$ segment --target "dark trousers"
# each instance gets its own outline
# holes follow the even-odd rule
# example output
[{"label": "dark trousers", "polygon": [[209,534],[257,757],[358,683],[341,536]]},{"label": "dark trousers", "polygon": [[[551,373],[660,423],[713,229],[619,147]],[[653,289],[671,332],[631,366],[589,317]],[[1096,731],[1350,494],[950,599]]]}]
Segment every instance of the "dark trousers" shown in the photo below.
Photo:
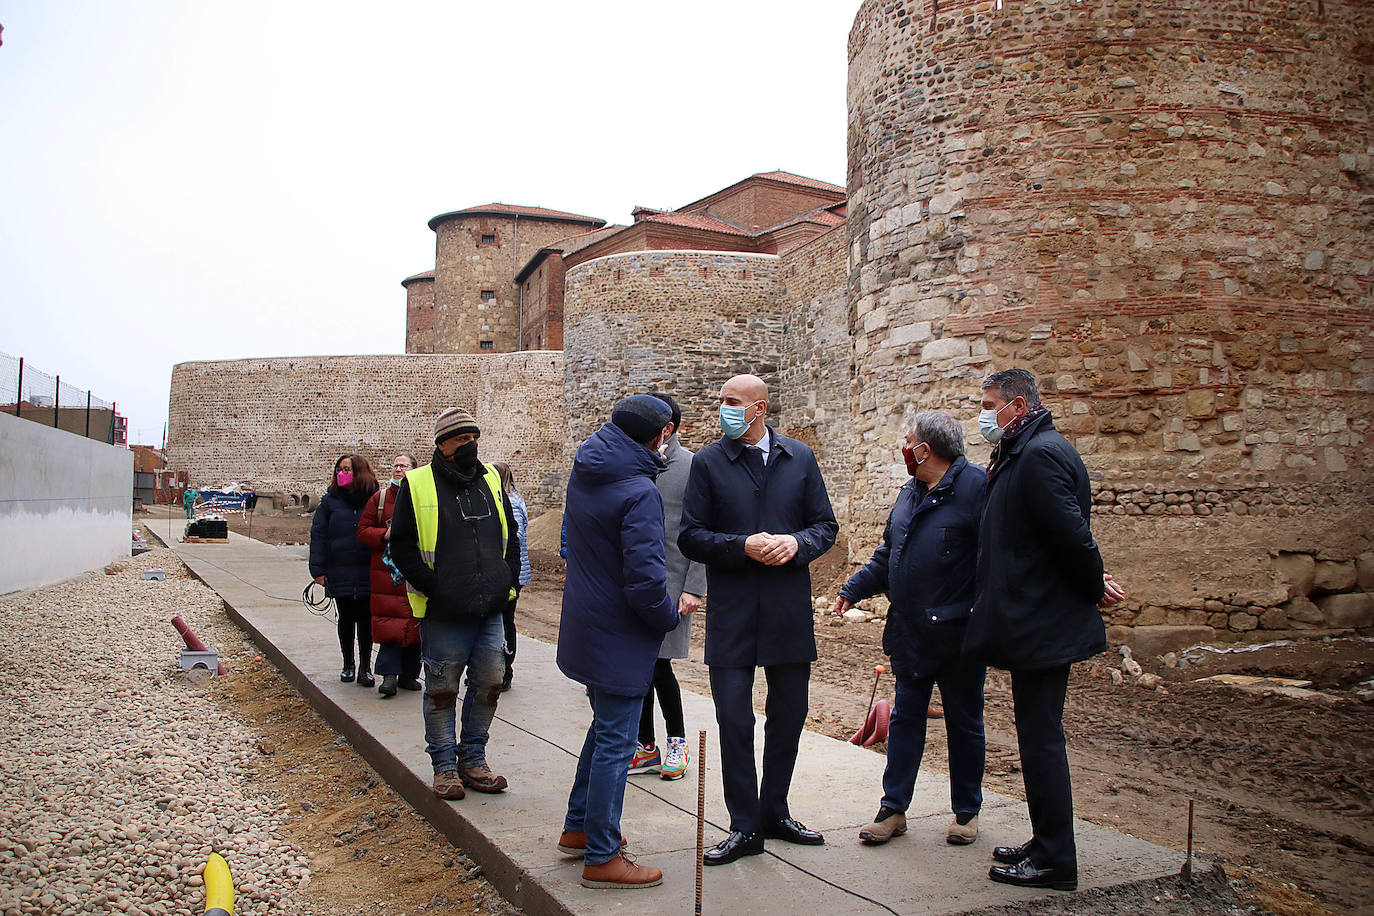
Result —
[{"label": "dark trousers", "polygon": [[710,666],[709,675],[719,731],[724,795],[732,831],[753,833],[774,822],[790,817],[787,797],[796,760],[798,745],[808,711],[810,662],[764,667],[767,684],[762,780],[758,780],[754,751],[754,726],[753,695],[755,668]]},{"label": "dark trousers", "polygon": [[1015,719],[1025,792],[1033,834],[1028,856],[1040,868],[1054,868],[1076,873],[1076,851],[1073,823],[1073,801],[1062,721],[1069,671],[1069,665],[1037,671],[1011,670]]},{"label": "dark trousers", "polygon": [[515,623],[515,616],[516,600],[510,600],[502,611],[504,631],[504,648],[505,668],[507,672],[511,671],[516,654],[516,639],[517,633]]},{"label": "dark trousers", "polygon": [[388,675],[397,675],[404,680],[418,680],[422,669],[421,647],[418,642],[413,645],[403,647],[395,643],[381,643],[378,647],[375,663],[375,674],[383,676]]},{"label": "dark trousers", "polygon": [[665,722],[666,738],[686,738],[681,690],[672,668],[671,659],[660,658],[656,660],[651,690],[645,695],[641,715],[638,740],[641,745],[649,746],[655,744],[654,713],[654,697],[657,692]]},{"label": "dark trousers", "polygon": [[355,631],[358,646],[357,669],[360,673],[371,671],[371,655],[372,651],[371,630],[370,597],[365,595],[360,597],[336,597],[335,601],[338,617],[338,637],[345,667],[355,667],[354,639]]},{"label": "dark trousers", "polygon": [[938,683],[943,701],[944,719],[947,735],[951,806],[955,814],[978,814],[981,808],[986,746],[983,721],[985,668],[955,661],[929,677],[900,677],[896,679],[895,702],[890,722],[881,806],[904,813],[910,805],[925,747],[928,707],[934,686]]}]

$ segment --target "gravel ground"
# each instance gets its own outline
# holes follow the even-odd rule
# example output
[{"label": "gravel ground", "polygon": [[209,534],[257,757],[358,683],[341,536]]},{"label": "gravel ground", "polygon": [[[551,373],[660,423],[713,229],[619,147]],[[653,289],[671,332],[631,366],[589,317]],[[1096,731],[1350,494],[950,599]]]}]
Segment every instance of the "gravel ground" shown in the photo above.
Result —
[{"label": "gravel ground", "polygon": [[[248,768],[257,752],[255,733],[206,696],[208,677],[181,673],[178,663],[181,640],[168,621],[179,614],[209,646],[240,646],[244,637],[223,619],[220,599],[194,581],[171,552],[159,550],[55,586],[0,597],[0,783],[0,912],[7,916],[120,912],[158,916],[200,911],[204,905],[201,872],[209,852],[218,851],[229,861],[236,885],[236,913],[302,914],[311,874],[306,854],[281,836],[286,806],[254,789]],[[164,567],[167,581],[140,581],[143,569]]]}]

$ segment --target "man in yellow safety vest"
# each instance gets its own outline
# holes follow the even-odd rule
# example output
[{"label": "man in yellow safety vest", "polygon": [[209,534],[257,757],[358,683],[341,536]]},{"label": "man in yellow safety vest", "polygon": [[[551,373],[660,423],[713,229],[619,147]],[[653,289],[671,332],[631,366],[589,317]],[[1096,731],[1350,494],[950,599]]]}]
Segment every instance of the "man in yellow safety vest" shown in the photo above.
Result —
[{"label": "man in yellow safety vest", "polygon": [[[480,429],[469,411],[452,406],[439,415],[435,425],[436,448],[431,463],[406,474],[393,511],[391,544],[393,561],[404,576],[413,616],[420,619],[421,649],[426,683],[423,701],[426,746],[434,768],[434,792],[445,799],[462,799],[466,788],[491,794],[507,788],[505,776],[494,775],[485,758],[490,726],[496,710],[504,668],[504,633],[502,611],[519,590],[520,555],[516,520],[496,470],[476,458]],[[456,734],[457,705],[461,676],[467,671],[467,691],[463,698],[461,735]]]}]

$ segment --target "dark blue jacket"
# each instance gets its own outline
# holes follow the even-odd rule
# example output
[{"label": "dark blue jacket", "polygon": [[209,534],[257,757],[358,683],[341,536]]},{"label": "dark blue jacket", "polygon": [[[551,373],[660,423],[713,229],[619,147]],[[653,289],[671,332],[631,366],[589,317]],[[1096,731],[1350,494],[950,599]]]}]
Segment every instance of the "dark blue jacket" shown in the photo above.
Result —
[{"label": "dark blue jacket", "polygon": [[[739,440],[722,438],[695,453],[686,489],[678,544],[685,557],[707,565],[709,603],[706,613],[705,663],[713,666],[750,667],[815,661],[816,653],[809,565],[833,546],[838,528],[815,456],[807,445],[768,429],[771,442],[768,463],[758,472],[744,454],[747,447]],[[792,561],[781,566],[767,566],[745,556],[746,537],[759,532],[795,535],[799,549]]]},{"label": "dark blue jacket", "polygon": [[648,693],[663,636],[678,626],[679,616],[666,591],[663,502],[653,480],[663,465],[656,455],[609,422],[579,446],[568,485],[564,516],[568,534],[567,567],[557,652],[558,668],[573,680],[615,695],[638,697]]},{"label": "dark blue jacket", "polygon": [[[369,572],[372,550],[357,538],[358,522],[371,492],[355,495],[346,490],[342,496],[332,488],[327,491],[316,509],[312,520],[309,556],[309,570],[312,577],[326,576],[326,588],[332,597],[370,597]],[[356,507],[350,501],[358,498]]]},{"label": "dark blue jacket", "polygon": [[891,603],[884,631],[882,647],[891,660],[893,673],[902,677],[928,677],[959,658],[974,597],[977,535],[986,489],[987,474],[960,455],[933,488],[913,478],[901,488],[886,524],[883,541],[867,564],[849,579],[839,593],[852,603],[884,592]]},{"label": "dark blue jacket", "polygon": [[1047,413],[1000,447],[1001,456],[990,481],[979,531],[976,599],[965,642],[966,658],[999,668],[1033,670],[1063,666],[1106,651],[1105,628],[1097,603],[1104,594],[1103,563],[1090,529],[1091,491],[1087,471],[1075,448],[1055,429]]}]

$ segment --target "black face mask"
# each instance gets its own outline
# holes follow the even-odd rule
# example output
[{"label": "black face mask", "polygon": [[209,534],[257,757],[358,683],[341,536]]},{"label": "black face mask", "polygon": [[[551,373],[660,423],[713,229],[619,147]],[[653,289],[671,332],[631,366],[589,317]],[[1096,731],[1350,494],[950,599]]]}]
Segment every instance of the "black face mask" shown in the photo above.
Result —
[{"label": "black face mask", "polygon": [[477,466],[477,441],[474,440],[457,448],[450,459],[456,468],[462,471],[470,472]]}]

